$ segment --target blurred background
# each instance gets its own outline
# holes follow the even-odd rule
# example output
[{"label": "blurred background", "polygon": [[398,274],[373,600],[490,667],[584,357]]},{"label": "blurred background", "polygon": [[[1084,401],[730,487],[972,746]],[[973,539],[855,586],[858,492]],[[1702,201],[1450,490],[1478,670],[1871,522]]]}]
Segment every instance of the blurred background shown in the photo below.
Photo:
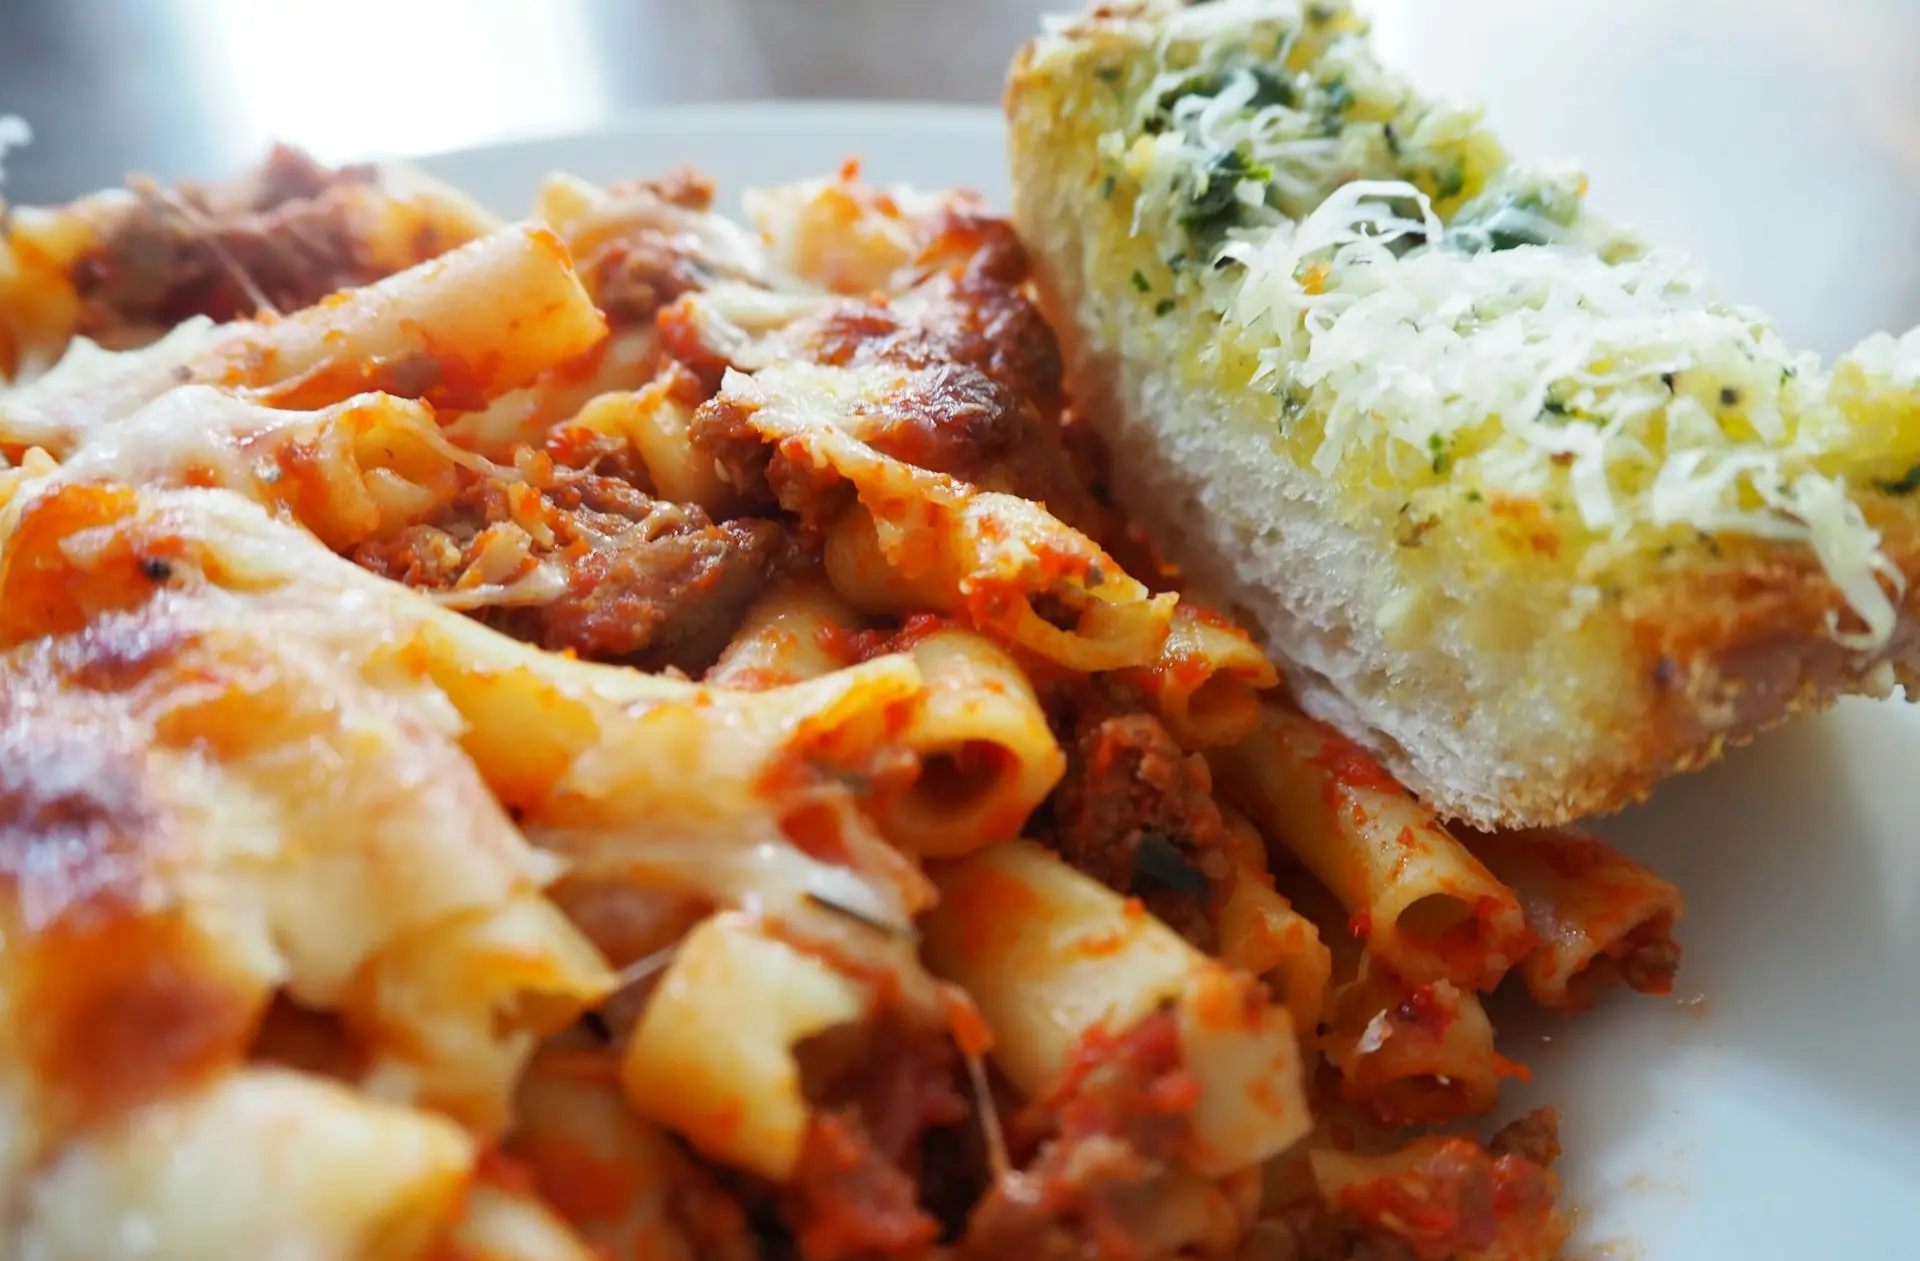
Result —
[{"label": "blurred background", "polygon": [[425,153],[493,140],[591,128],[631,111],[664,104],[748,98],[886,98],[988,103],[996,100],[1008,59],[1050,6],[1037,0],[328,0],[0,0],[0,110],[28,118],[38,143],[7,162],[9,192],[21,202],[63,198],[138,169],[163,178],[230,171],[257,154],[272,137],[294,141],[330,162],[374,152]]},{"label": "blurred background", "polygon": [[[737,99],[840,98],[996,103],[1007,59],[1047,12],[1079,0],[223,0],[0,0],[0,108],[30,121],[36,143],[7,159],[8,195],[20,203],[62,200],[137,170],[167,179],[232,172],[283,138],[330,162],[376,154],[418,154],[603,126],[657,105]],[[1430,90],[1481,101],[1515,149],[1548,159],[1576,154],[1592,175],[1595,200],[1660,238],[1700,251],[1739,298],[1767,305],[1818,345],[1871,325],[1903,327],[1920,319],[1914,265],[1920,243],[1920,0],[1366,0],[1386,56]],[[1844,313],[1810,330],[1798,310]]]}]

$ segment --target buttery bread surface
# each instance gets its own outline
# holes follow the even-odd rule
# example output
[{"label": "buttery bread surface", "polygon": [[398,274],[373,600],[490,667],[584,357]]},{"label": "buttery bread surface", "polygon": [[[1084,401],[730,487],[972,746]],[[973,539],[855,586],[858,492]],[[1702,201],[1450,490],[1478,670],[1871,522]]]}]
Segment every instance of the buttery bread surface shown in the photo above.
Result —
[{"label": "buttery bread surface", "polygon": [[1020,54],[1008,93],[1017,222],[1033,251],[1084,409],[1110,444],[1118,496],[1193,581],[1253,617],[1302,705],[1362,742],[1440,812],[1482,825],[1546,825],[1615,809],[1795,712],[1908,679],[1917,658],[1910,580],[1920,567],[1920,337],[1872,337],[1828,368],[1786,347],[1763,317],[1722,304],[1692,265],[1588,214],[1578,173],[1542,172],[1510,159],[1473,112],[1424,99],[1374,59],[1363,22],[1345,6],[1278,0],[1114,4],[1058,25]]}]

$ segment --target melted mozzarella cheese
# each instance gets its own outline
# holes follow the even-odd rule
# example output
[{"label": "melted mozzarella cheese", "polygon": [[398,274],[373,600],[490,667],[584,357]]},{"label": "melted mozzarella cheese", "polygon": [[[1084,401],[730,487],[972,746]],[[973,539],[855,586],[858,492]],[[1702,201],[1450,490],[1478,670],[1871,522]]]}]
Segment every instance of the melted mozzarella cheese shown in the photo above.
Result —
[{"label": "melted mozzarella cheese", "polygon": [[103,426],[115,424],[180,384],[186,362],[214,343],[224,328],[201,316],[184,320],[158,341],[136,350],[107,351],[86,337],[74,337],[53,368],[0,393],[0,443],[20,447],[38,446],[63,456]]},{"label": "melted mozzarella cheese", "polygon": [[[206,547],[245,598],[214,591],[201,596],[261,640],[311,647],[319,658],[348,662],[371,681],[383,704],[460,740],[494,790],[533,811],[527,826],[552,851],[526,850],[525,859],[551,865],[557,853],[584,869],[658,872],[730,905],[748,900],[788,910],[815,900],[846,907],[878,923],[905,926],[912,910],[889,884],[812,857],[791,844],[758,784],[778,759],[807,742],[916,701],[923,687],[909,656],[893,653],[816,680],[761,693],[726,693],[639,671],[575,660],[521,644],[328,552],[304,532],[223,491],[143,491],[139,530],[162,529]],[[465,852],[476,845],[470,830],[447,829]],[[460,778],[443,768],[417,782],[454,783]],[[66,549],[80,565],[88,561],[77,538]]]}]

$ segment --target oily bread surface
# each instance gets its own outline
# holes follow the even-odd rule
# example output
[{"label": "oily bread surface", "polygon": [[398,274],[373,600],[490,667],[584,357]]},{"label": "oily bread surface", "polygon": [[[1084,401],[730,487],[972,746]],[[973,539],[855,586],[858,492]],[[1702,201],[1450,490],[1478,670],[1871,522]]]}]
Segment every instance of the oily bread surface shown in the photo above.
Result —
[{"label": "oily bread surface", "polygon": [[[1892,640],[1871,656],[1846,649],[1827,628],[1843,604],[1805,548],[1740,540],[1602,595],[1600,604],[1566,614],[1571,587],[1552,555],[1488,551],[1476,530],[1382,531],[1372,525],[1382,514],[1278,452],[1241,395],[1194,371],[1182,348],[1208,336],[1205,313],[1162,316],[1129,285],[1126,233],[1088,175],[1100,122],[1056,72],[1038,74],[1023,57],[1009,90],[1016,220],[1035,258],[1047,309],[1062,339],[1080,407],[1108,441],[1119,500],[1198,587],[1248,617],[1283,670],[1300,705],[1371,748],[1402,781],[1443,814],[1483,826],[1547,826],[1627,806],[1669,773],[1702,765],[1769,726],[1853,692],[1884,693],[1920,661],[1911,593]],[[1920,573],[1920,548],[1910,511],[1892,510],[1875,520],[1900,571]]]}]

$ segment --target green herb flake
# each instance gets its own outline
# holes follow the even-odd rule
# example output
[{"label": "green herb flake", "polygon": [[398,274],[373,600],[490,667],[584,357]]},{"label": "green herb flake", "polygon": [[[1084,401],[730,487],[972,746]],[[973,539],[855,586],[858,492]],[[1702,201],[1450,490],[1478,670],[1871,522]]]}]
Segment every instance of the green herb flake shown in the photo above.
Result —
[{"label": "green herb flake", "polygon": [[1337,77],[1322,85],[1325,93],[1324,113],[1330,121],[1336,123],[1344,118],[1354,101],[1354,93],[1343,78]]},{"label": "green herb flake", "polygon": [[1873,484],[1880,491],[1889,495],[1905,496],[1920,489],[1920,463],[1916,463],[1908,468],[1900,478],[1889,480],[1875,480]]},{"label": "green herb flake", "polygon": [[1191,97],[1209,99],[1216,97],[1231,83],[1243,76],[1253,79],[1253,92],[1243,108],[1255,110],[1277,105],[1293,109],[1297,105],[1299,96],[1294,80],[1283,71],[1264,64],[1232,66],[1224,69],[1192,72],[1170,88],[1160,93],[1153,103],[1153,117],[1164,126],[1171,123],[1173,110],[1182,101]]},{"label": "green herb flake", "polygon": [[1114,194],[1116,187],[1116,177],[1110,173],[1102,179],[1100,186],[1100,194],[1103,199],[1110,199]]},{"label": "green herb flake", "polygon": [[1338,9],[1334,5],[1322,3],[1309,4],[1306,13],[1307,20],[1310,25],[1321,26],[1331,23],[1338,15]]},{"label": "green herb flake", "polygon": [[1156,305],[1154,309],[1156,316],[1163,317],[1173,312],[1178,305],[1173,298],[1162,298]]},{"label": "green herb flake", "polygon": [[1296,384],[1288,383],[1280,394],[1281,412],[1281,426],[1283,430],[1287,424],[1300,418],[1306,410],[1309,398]]},{"label": "green herb flake", "polygon": [[1570,227],[1579,211],[1578,197],[1570,190],[1553,184],[1523,187],[1495,186],[1459,209],[1450,224],[1449,238],[1470,252],[1498,252],[1524,247],[1550,244],[1564,228]]},{"label": "green herb flake", "polygon": [[1104,83],[1110,86],[1118,84],[1122,77],[1122,69],[1116,66],[1101,66],[1094,71],[1095,77]]},{"label": "green herb flake", "polygon": [[1151,284],[1141,271],[1135,270],[1131,276],[1131,281],[1135,290],[1143,294],[1150,292],[1152,288]]},{"label": "green herb flake", "polygon": [[1492,252],[1502,252],[1526,246],[1539,246],[1548,244],[1548,237],[1532,226],[1503,226],[1492,229],[1487,236],[1487,248]]},{"label": "green herb flake", "polygon": [[1228,230],[1238,225],[1242,208],[1235,191],[1242,180],[1270,181],[1273,173],[1267,168],[1252,164],[1237,149],[1223,149],[1214,155],[1200,174],[1180,215],[1180,222],[1191,238],[1210,247],[1218,243]]},{"label": "green herb flake", "polygon": [[1258,109],[1276,105],[1291,109],[1297,105],[1297,94],[1294,84],[1280,73],[1266,66],[1254,66],[1247,71],[1255,81],[1255,92],[1248,104],[1249,108]]},{"label": "green herb flake", "polygon": [[1436,432],[1429,435],[1427,446],[1431,459],[1431,470],[1437,474],[1444,472],[1451,461],[1447,448],[1447,440],[1440,433]]},{"label": "green herb flake", "polygon": [[1144,128],[1149,134],[1159,134],[1171,125],[1173,111],[1179,102],[1189,97],[1213,98],[1225,85],[1225,78],[1220,73],[1203,71],[1190,74],[1171,88],[1164,91],[1155,99]]},{"label": "green herb flake", "polygon": [[1458,196],[1465,188],[1465,174],[1463,161],[1456,160],[1443,170],[1436,172],[1435,179],[1435,194],[1437,199],[1443,201]]}]

